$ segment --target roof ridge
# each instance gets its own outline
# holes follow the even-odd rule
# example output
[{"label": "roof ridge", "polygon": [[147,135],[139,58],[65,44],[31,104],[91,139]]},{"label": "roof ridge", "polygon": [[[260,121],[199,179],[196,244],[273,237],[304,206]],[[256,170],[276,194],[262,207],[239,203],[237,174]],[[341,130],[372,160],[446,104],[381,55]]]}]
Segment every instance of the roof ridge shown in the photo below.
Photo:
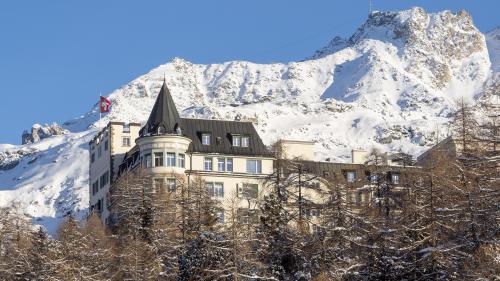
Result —
[{"label": "roof ridge", "polygon": [[250,121],[246,121],[230,120],[218,119],[200,118],[188,118],[182,117],[179,119],[184,120],[195,120],[212,121],[228,122],[243,123],[249,123],[253,124],[254,123]]}]

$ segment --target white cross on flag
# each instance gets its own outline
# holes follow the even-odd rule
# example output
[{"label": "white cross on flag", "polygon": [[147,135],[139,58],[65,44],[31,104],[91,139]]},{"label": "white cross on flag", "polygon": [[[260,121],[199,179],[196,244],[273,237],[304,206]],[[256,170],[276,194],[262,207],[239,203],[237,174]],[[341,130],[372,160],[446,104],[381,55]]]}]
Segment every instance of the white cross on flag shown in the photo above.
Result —
[{"label": "white cross on flag", "polygon": [[100,112],[102,113],[109,112],[109,110],[111,103],[107,98],[101,96],[100,99]]}]

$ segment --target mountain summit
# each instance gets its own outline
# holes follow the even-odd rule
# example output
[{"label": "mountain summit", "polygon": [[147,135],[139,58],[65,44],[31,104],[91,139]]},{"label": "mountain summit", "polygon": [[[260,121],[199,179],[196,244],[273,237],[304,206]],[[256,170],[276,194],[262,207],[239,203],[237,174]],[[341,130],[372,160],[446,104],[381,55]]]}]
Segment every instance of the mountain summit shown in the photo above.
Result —
[{"label": "mountain summit", "polygon": [[[305,61],[282,64],[259,64],[243,61],[235,61],[218,64],[200,65],[177,58],[150,71],[111,93],[112,111],[103,121],[145,122],[163,84],[164,78],[181,117],[210,118],[253,121],[267,145],[280,138],[316,141],[316,160],[347,161],[350,149],[375,147],[385,150],[398,150],[417,155],[447,134],[446,125],[453,110],[455,99],[462,97],[472,100],[477,99],[498,71],[496,66],[491,67],[490,56],[496,65],[498,61],[498,34],[489,32],[487,43],[483,34],[475,27],[469,14],[465,12],[453,13],[449,11],[431,14],[420,8],[414,8],[408,11],[371,13],[365,23],[348,39],[336,38]],[[88,162],[87,143],[97,130],[98,108],[96,104],[93,109],[81,117],[67,122],[62,126],[71,133],[47,138],[35,143],[21,146],[0,145],[0,206],[17,205],[26,214],[45,223],[75,211],[85,212],[88,202]]]}]

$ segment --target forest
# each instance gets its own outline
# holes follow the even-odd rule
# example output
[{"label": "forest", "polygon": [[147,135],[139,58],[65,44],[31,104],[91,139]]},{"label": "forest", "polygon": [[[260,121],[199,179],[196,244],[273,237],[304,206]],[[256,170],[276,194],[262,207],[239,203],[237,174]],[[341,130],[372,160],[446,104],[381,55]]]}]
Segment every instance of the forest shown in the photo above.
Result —
[{"label": "forest", "polygon": [[[430,161],[406,174],[403,184],[397,188],[386,178],[387,168],[378,164],[380,155],[374,150],[368,163],[376,176],[368,188],[372,196],[361,204],[352,198],[353,190],[334,177],[304,173],[300,160],[282,160],[279,144],[271,148],[277,160],[275,171],[265,182],[266,195],[248,201],[248,209],[239,208],[239,198],[229,199],[223,224],[219,223],[221,203],[209,195],[202,178],[194,178],[188,183],[184,177],[178,177],[174,188],[152,189],[153,180],[140,170],[126,174],[116,182],[110,203],[117,215],[117,222],[111,227],[104,226],[95,212],[84,221],[77,221],[69,215],[54,237],[19,216],[11,209],[0,210],[0,280],[316,280],[500,280],[499,210],[500,204],[500,141],[499,126],[500,108],[491,103],[481,104],[482,115],[474,107],[462,101],[450,125],[450,132],[459,150],[457,155],[438,150],[429,155]],[[311,203],[302,196],[302,189],[313,189],[322,199]],[[322,186],[311,184],[320,181]]]}]

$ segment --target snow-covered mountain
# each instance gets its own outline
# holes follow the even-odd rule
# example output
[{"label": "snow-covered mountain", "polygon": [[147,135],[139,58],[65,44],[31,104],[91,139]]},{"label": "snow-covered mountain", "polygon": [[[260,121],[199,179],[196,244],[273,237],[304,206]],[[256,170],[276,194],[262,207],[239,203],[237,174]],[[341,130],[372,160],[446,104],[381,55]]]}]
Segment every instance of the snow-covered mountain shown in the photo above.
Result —
[{"label": "snow-covered mountain", "polygon": [[486,32],[486,37],[488,49],[492,66],[492,70],[497,73],[500,72],[500,26],[495,29],[487,33]]},{"label": "snow-covered mountain", "polygon": [[[282,64],[259,64],[243,61],[204,65],[196,64],[177,58],[166,64],[161,65],[109,94],[113,104],[111,113],[102,120],[103,124],[109,120],[142,122],[146,120],[165,76],[182,117],[190,117],[241,120],[252,120],[266,143],[270,143],[279,138],[309,140],[317,141],[317,160],[348,161],[350,149],[378,147],[384,150],[400,150],[417,155],[448,133],[446,126],[457,98],[477,99],[499,70],[499,28],[487,34],[487,38],[476,29],[469,14],[465,12],[454,13],[447,11],[430,15],[419,7],[399,12],[373,12],[365,23],[348,39],[336,38],[325,47],[317,51],[307,60]],[[88,165],[87,142],[96,132],[98,113],[95,105],[88,113],[65,123],[63,127],[71,132],[64,135],[48,137],[36,143],[19,146],[6,145],[0,146],[0,206],[18,205],[28,215],[45,223],[71,212],[86,209],[88,198]]]}]

